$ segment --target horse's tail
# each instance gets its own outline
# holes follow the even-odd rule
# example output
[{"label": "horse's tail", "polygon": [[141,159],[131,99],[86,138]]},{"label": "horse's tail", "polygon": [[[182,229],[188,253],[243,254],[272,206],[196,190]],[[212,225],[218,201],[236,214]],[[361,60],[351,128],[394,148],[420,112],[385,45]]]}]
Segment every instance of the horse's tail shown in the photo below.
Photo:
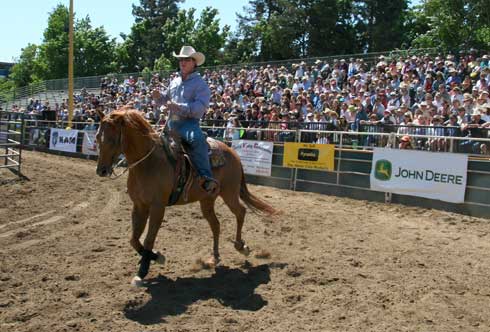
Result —
[{"label": "horse's tail", "polygon": [[246,184],[244,171],[242,166],[241,168],[241,178],[240,193],[240,197],[245,204],[255,213],[259,212],[263,212],[270,215],[278,214],[278,211],[270,205],[251,193],[249,191]]}]

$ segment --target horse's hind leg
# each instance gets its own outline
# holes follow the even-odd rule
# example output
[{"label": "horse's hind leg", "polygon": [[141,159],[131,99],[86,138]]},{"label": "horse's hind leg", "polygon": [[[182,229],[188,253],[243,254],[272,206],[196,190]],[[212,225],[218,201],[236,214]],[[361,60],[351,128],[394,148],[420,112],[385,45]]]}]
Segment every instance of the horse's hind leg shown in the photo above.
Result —
[{"label": "horse's hind leg", "polygon": [[210,226],[213,236],[213,256],[205,263],[210,266],[216,266],[219,262],[220,258],[219,249],[220,225],[219,221],[216,216],[214,206],[216,198],[209,198],[201,201],[200,202],[201,209],[204,217],[208,222]]},{"label": "horse's hind leg", "polygon": [[250,252],[250,248],[246,245],[244,240],[242,238],[242,230],[245,219],[246,212],[246,208],[242,205],[237,195],[228,195],[224,191],[221,195],[225,203],[236,217],[237,221],[236,235],[235,244],[234,242],[235,249],[244,255],[248,255]]}]

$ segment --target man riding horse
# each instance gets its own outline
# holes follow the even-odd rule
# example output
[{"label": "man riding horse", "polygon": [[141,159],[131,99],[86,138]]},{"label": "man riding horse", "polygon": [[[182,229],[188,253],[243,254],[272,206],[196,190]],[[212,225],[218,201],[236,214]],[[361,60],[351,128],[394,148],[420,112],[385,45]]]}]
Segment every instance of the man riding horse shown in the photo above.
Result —
[{"label": "man riding horse", "polygon": [[219,184],[213,177],[208,155],[208,147],[205,136],[202,132],[199,123],[200,120],[208,108],[210,97],[210,90],[207,84],[196,70],[196,68],[204,63],[206,57],[200,52],[196,52],[194,48],[190,46],[183,46],[179,54],[173,53],[173,56],[179,59],[179,66],[180,70],[179,75],[172,80],[168,88],[164,91],[154,91],[153,96],[155,99],[158,107],[165,103],[169,112],[168,129],[177,134],[186,145],[189,156],[200,178],[200,182],[204,190],[210,194],[216,194],[219,190]]}]

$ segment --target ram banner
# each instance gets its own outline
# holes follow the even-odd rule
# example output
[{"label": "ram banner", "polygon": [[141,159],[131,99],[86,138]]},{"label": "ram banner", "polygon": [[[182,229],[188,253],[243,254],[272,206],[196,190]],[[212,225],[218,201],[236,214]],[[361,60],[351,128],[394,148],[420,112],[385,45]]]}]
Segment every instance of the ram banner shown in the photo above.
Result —
[{"label": "ram banner", "polygon": [[67,152],[71,152],[76,153],[77,142],[78,130],[68,130],[53,128],[51,128],[50,135],[49,149],[54,150]]}]

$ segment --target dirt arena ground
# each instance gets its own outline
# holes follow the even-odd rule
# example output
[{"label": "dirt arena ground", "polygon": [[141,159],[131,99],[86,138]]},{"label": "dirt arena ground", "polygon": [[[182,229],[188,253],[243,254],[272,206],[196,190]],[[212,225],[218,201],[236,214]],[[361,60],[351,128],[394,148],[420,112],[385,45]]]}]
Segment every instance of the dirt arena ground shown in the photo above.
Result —
[{"label": "dirt arena ground", "polygon": [[217,210],[222,225],[221,266],[215,270],[196,269],[196,259],[208,257],[211,250],[211,233],[196,204],[168,208],[156,245],[167,257],[166,265],[152,265],[146,287],[135,290],[129,284],[137,269],[138,257],[128,245],[131,203],[125,191],[125,177],[113,181],[95,177],[95,162],[25,151],[23,172],[29,181],[10,181],[11,174],[0,169],[0,331],[224,331],[490,331],[490,222],[486,220],[439,211],[361,201],[254,186],[251,190],[285,212],[281,219],[274,219],[248,214],[244,229],[245,239],[254,251],[246,258],[237,253],[229,241],[235,231],[235,220],[220,199]]}]

